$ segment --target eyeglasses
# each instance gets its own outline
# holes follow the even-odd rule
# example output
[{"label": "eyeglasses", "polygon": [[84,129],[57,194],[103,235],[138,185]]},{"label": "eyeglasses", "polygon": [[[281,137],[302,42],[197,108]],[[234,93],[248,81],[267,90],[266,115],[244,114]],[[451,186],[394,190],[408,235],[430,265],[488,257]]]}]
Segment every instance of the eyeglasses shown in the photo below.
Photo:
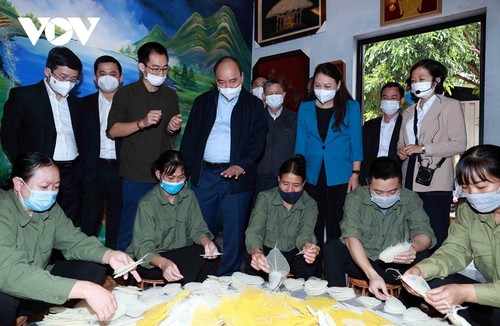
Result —
[{"label": "eyeglasses", "polygon": [[72,83],[79,84],[80,80],[79,81],[78,77],[72,77],[64,76],[64,77],[56,75],[52,70],[51,73],[56,79],[56,80],[61,81],[68,81]]},{"label": "eyeglasses", "polygon": [[161,73],[163,75],[167,74],[170,69],[170,66],[167,65],[166,67],[162,68],[155,67],[151,67],[147,65],[145,66],[151,70],[153,74],[158,75]]}]

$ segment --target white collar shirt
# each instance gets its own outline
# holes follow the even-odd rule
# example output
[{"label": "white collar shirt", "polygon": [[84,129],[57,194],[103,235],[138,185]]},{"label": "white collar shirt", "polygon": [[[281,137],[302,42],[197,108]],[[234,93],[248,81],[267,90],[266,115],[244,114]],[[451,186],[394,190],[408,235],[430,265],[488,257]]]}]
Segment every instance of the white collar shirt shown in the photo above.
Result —
[{"label": "white collar shirt", "polygon": [[115,141],[108,138],[106,131],[107,127],[107,123],[108,117],[112,103],[112,101],[108,101],[101,91],[99,91],[98,103],[99,107],[100,133],[100,158],[107,159],[116,159],[116,152]]},{"label": "white collar shirt", "polygon": [[[423,121],[427,113],[430,109],[433,103],[437,97],[434,95],[423,105],[422,109],[418,109],[420,100],[419,101],[415,106],[415,110],[417,110],[417,137],[421,138],[420,137],[420,132]],[[405,128],[408,138],[412,143],[413,144],[415,144],[414,121],[414,115],[412,115],[412,116],[407,122]]]},{"label": "white collar shirt", "polygon": [[50,102],[57,135],[53,158],[56,161],[71,161],[77,158],[79,154],[74,134],[69,107],[68,105],[67,96],[63,97],[59,100],[57,99],[56,94],[50,87],[46,78],[45,77],[44,83],[47,90]]},{"label": "white collar shirt", "polygon": [[394,130],[397,119],[399,115],[395,115],[389,122],[385,122],[384,117],[382,117],[381,122],[380,128],[379,147],[377,157],[386,156],[388,156],[389,151],[390,143]]}]

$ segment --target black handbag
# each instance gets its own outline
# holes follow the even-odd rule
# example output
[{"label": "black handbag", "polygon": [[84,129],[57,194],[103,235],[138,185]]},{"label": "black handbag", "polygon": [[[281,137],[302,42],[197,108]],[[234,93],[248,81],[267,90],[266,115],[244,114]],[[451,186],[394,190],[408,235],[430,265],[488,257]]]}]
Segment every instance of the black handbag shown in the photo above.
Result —
[{"label": "black handbag", "polygon": [[446,159],[447,158],[442,158],[434,168],[429,167],[430,163],[428,163],[426,167],[422,163],[422,159],[419,153],[418,155],[418,169],[415,181],[417,183],[425,186],[429,186],[431,184],[434,173],[438,168],[440,168]]}]

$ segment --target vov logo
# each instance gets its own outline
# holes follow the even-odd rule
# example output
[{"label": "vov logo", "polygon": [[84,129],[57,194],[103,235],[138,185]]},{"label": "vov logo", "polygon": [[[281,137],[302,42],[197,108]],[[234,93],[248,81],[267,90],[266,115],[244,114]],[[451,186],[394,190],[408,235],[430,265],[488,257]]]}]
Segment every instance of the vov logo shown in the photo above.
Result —
[{"label": "vov logo", "polygon": [[[91,27],[87,28],[81,18],[75,17],[69,17],[65,18],[59,17],[52,18],[48,17],[39,17],[38,19],[41,25],[38,30],[31,18],[25,17],[19,17],[18,19],[25,31],[29,39],[34,46],[35,46],[44,30],[45,32],[46,39],[52,44],[56,46],[61,46],[71,41],[74,32],[82,44],[85,45],[90,37],[100,19],[99,17],[86,17]],[[56,35],[56,26],[65,31],[62,35]]]}]

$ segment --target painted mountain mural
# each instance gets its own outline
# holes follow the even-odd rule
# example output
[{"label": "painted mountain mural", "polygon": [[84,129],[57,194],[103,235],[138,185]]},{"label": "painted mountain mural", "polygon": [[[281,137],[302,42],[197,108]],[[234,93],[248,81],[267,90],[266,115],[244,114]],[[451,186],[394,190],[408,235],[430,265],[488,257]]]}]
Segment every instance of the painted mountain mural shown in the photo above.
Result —
[{"label": "painted mountain mural", "polygon": [[[206,73],[212,70],[213,66],[218,59],[225,55],[230,55],[239,59],[244,70],[244,75],[250,77],[251,61],[251,54],[245,41],[242,36],[233,12],[228,6],[222,6],[220,10],[205,19],[199,13],[193,13],[179,29],[173,37],[169,37],[162,29],[159,25],[155,25],[150,34],[133,44],[135,46],[134,53],[143,44],[149,41],[156,41],[162,43],[168,50],[170,55],[179,59],[180,63],[189,67],[196,66],[203,70],[198,73]],[[204,64],[200,68],[200,63]]]},{"label": "painted mountain mural", "polygon": [[[223,0],[227,5],[219,5],[217,1],[210,2],[137,0],[126,1],[123,7],[117,8],[112,1],[95,1],[95,8],[87,7],[86,3],[75,0],[67,0],[68,7],[59,7],[55,1],[46,3],[47,7],[24,6],[24,2],[0,0],[0,119],[3,114],[3,106],[12,87],[33,84],[44,78],[43,71],[47,53],[54,45],[46,39],[45,32],[41,34],[36,46],[32,45],[18,20],[19,16],[30,17],[38,24],[37,17],[66,17],[79,16],[83,19],[88,16],[97,16],[101,19],[87,45],[83,45],[73,33],[73,39],[65,45],[76,53],[83,63],[82,82],[73,92],[78,96],[84,96],[97,91],[93,79],[93,62],[99,56],[105,54],[115,56],[123,66],[123,85],[137,80],[139,76],[136,51],[145,42],[156,41],[165,45],[169,52],[171,69],[167,85],[178,92],[180,108],[184,123],[187,121],[193,100],[200,94],[214,87],[213,65],[221,56],[230,55],[240,60],[245,77],[245,85],[249,84],[251,72],[251,53],[252,3],[239,0]],[[10,172],[10,163],[0,147],[0,186],[8,179]],[[66,30],[56,29],[56,35],[64,34]],[[181,139],[180,135],[176,140],[177,146]]]}]

